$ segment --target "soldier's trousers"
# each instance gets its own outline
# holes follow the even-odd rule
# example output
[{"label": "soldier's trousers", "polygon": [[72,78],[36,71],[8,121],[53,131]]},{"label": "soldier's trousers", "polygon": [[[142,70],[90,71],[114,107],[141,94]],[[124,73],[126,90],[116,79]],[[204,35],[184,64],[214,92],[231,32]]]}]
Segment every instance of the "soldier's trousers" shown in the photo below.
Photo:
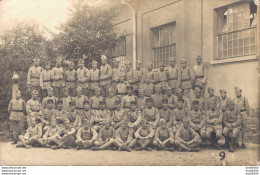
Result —
[{"label": "soldier's trousers", "polygon": [[108,95],[109,88],[112,86],[109,84],[106,85],[100,85],[101,93],[101,94],[103,97],[107,97]]},{"label": "soldier's trousers", "polygon": [[25,124],[25,120],[17,120],[19,121],[15,120],[10,120],[10,123],[12,127],[12,130],[14,141],[18,141],[19,139],[19,135],[24,135],[25,131],[25,127],[24,129]]}]

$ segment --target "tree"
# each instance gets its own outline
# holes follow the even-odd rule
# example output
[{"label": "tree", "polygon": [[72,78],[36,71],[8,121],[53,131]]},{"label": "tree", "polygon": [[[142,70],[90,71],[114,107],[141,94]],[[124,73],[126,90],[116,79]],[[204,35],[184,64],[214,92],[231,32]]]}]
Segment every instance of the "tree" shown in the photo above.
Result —
[{"label": "tree", "polygon": [[116,11],[114,9],[101,7],[95,7],[90,5],[83,0],[78,0],[72,4],[72,8],[70,10],[70,16],[68,20],[58,28],[62,31],[54,37],[53,42],[55,42],[59,54],[63,56],[67,60],[73,60],[77,62],[80,58],[84,58],[87,66],[93,60],[100,61],[100,56],[104,50],[110,48],[114,46],[116,42],[120,37],[115,31],[112,21],[116,15]]}]

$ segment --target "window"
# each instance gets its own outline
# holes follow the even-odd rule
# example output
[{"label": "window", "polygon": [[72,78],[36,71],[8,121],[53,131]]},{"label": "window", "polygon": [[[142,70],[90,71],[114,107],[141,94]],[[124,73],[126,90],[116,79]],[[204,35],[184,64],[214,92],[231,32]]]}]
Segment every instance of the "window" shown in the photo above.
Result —
[{"label": "window", "polygon": [[242,4],[231,5],[227,7],[217,10],[218,17],[217,24],[218,29],[217,30],[217,59],[224,59],[229,58],[256,54],[256,6],[252,3],[246,3]]},{"label": "window", "polygon": [[118,58],[120,60],[119,65],[119,66],[123,68],[125,67],[126,55],[126,39],[125,37],[123,38],[119,41],[117,42],[115,46],[109,49],[105,50],[105,54],[108,56],[109,60],[108,59],[109,64],[113,67],[113,60],[114,58]]},{"label": "window", "polygon": [[160,66],[160,63],[162,63],[166,66],[170,65],[169,64],[169,58],[172,57],[176,57],[176,23],[172,23],[165,25],[152,29],[153,35],[153,65],[155,68]]}]

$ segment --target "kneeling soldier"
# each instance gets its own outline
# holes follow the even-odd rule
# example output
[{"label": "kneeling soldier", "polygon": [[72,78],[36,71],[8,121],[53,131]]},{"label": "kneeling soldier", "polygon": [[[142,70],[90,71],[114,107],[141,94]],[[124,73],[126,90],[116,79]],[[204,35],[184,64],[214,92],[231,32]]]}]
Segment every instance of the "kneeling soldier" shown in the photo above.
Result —
[{"label": "kneeling soldier", "polygon": [[239,133],[241,130],[241,119],[242,117],[240,111],[235,109],[235,105],[233,101],[230,100],[228,103],[228,109],[224,114],[224,120],[223,118],[224,127],[223,134],[229,141],[231,137],[231,141],[229,151],[232,152],[234,151],[235,145],[236,144]]},{"label": "kneeling soldier", "polygon": [[164,119],[160,119],[159,126],[160,124],[159,128],[156,129],[155,136],[153,143],[153,144],[156,148],[160,150],[162,149],[170,151],[173,151],[174,141],[174,135],[172,129],[173,128],[168,128],[166,124],[166,120]]},{"label": "kneeling soldier", "polygon": [[189,119],[187,118],[186,117],[183,121],[183,125],[178,129],[176,134],[175,137],[175,142],[176,146],[178,146],[180,151],[200,151],[200,146],[201,140],[199,135],[190,127],[189,123]]},{"label": "kneeling soldier", "polygon": [[27,149],[31,148],[35,143],[37,144],[43,145],[43,143],[41,139],[40,139],[42,136],[42,130],[41,126],[36,124],[37,123],[41,122],[40,121],[39,119],[34,120],[33,118],[31,121],[31,125],[27,130],[25,135],[24,136],[22,135],[19,136],[20,143],[17,144],[16,147],[25,147]]},{"label": "kneeling soldier", "polygon": [[98,135],[98,134],[95,129],[91,128],[90,123],[91,122],[87,121],[84,126],[78,129],[76,136],[76,140],[75,142],[77,146],[77,150],[82,149],[86,149],[90,148],[94,145],[94,141],[97,139]]}]

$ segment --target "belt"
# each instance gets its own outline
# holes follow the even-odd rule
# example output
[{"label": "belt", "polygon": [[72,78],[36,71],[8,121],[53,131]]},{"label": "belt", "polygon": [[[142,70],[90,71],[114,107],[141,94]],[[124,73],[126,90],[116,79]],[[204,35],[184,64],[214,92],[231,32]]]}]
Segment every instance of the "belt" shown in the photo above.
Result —
[{"label": "belt", "polygon": [[101,80],[90,80],[90,82],[99,82]]},{"label": "belt", "polygon": [[177,80],[177,78],[169,78],[169,80]]},{"label": "belt", "polygon": [[40,112],[40,110],[30,110],[33,112]]},{"label": "belt", "polygon": [[50,82],[52,80],[43,80],[43,82]]},{"label": "belt", "polygon": [[75,108],[78,110],[84,110],[86,108]]},{"label": "belt", "polygon": [[66,80],[66,82],[76,82],[76,80]]},{"label": "belt", "polygon": [[159,83],[164,82],[169,82],[166,80],[162,80],[164,81],[159,81]]},{"label": "belt", "polygon": [[119,95],[126,95],[128,93],[116,93]]},{"label": "belt", "polygon": [[247,109],[244,109],[240,110],[240,112],[245,112],[246,110]]},{"label": "belt", "polygon": [[39,79],[39,77],[30,77],[33,79]]},{"label": "belt", "polygon": [[196,76],[196,78],[204,78],[204,76]]},{"label": "belt", "polygon": [[222,110],[222,112],[225,112],[227,110]]},{"label": "belt", "polygon": [[158,109],[162,109],[164,107],[161,106],[159,107],[156,108]]},{"label": "belt", "polygon": [[12,110],[12,112],[25,112],[22,110]]},{"label": "belt", "polygon": [[185,80],[181,80],[181,82],[191,81],[191,79],[183,79]]}]

